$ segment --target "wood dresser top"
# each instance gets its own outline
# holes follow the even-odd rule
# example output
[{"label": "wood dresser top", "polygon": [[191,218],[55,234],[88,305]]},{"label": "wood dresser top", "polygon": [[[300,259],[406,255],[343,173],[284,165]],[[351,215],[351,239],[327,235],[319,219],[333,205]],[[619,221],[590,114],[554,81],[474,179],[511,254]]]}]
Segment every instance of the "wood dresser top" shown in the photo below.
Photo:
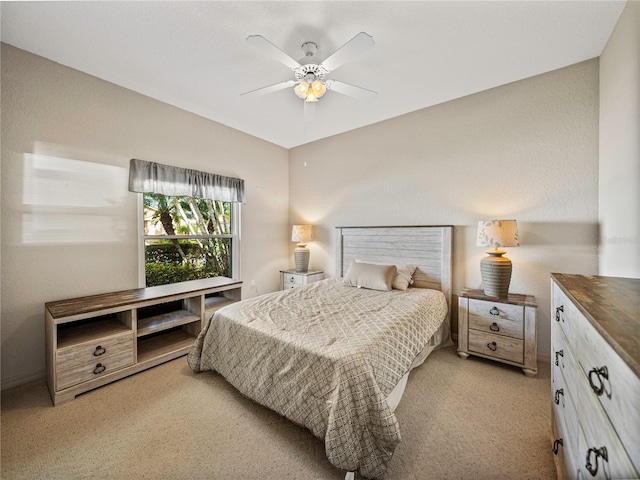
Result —
[{"label": "wood dresser top", "polygon": [[640,279],[612,277],[562,274],[552,272],[551,276],[566,295],[575,302],[577,307],[602,336],[640,378]]},{"label": "wood dresser top", "polygon": [[160,286],[134,289],[51,302],[46,303],[45,307],[54,319],[125,306],[135,308],[136,304],[140,304],[150,300],[173,297],[187,293],[192,293],[196,295],[205,291],[219,288],[223,290],[227,288],[239,287],[243,282],[224,277],[214,277],[205,279],[195,280]]}]

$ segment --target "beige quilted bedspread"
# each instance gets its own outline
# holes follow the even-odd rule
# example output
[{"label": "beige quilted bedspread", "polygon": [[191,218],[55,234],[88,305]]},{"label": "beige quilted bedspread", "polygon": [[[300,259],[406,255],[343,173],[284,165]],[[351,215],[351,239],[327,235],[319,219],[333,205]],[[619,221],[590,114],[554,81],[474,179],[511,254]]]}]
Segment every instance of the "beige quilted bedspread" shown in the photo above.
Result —
[{"label": "beige quilted bedspread", "polygon": [[243,394],[304,426],[325,442],[326,455],[332,464],[344,470],[355,471],[368,478],[382,478],[395,449],[401,438],[397,419],[387,404],[386,398],[446,317],[447,305],[443,293],[432,290],[410,288],[406,292],[395,290],[385,292],[342,286],[340,279],[327,279],[315,283],[242,301],[219,310],[201,333],[188,357],[189,366],[196,372],[214,370],[220,373]]}]

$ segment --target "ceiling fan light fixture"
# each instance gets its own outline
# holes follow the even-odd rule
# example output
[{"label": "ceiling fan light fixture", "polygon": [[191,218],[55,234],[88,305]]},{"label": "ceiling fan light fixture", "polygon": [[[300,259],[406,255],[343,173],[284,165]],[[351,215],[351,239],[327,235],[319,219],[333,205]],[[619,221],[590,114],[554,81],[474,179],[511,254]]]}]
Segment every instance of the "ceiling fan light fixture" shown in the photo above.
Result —
[{"label": "ceiling fan light fixture", "polygon": [[307,96],[309,91],[310,91],[309,84],[303,81],[298,84],[294,87],[294,91],[299,98],[306,99]]},{"label": "ceiling fan light fixture", "polygon": [[315,80],[311,85],[311,87],[317,99],[321,97],[325,94],[326,90],[326,88],[324,84],[318,80]]}]

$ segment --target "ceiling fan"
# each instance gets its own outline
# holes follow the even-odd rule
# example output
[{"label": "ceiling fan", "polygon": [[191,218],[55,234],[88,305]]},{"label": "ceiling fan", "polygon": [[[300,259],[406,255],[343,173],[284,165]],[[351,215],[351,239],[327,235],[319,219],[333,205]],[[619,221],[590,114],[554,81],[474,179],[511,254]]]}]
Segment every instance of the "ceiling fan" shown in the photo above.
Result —
[{"label": "ceiling fan", "polygon": [[362,31],[323,61],[319,62],[315,55],[317,51],[317,44],[313,42],[304,42],[301,47],[305,56],[298,62],[262,36],[258,35],[251,35],[245,40],[264,53],[279,61],[291,69],[295,76],[295,80],[289,80],[240,94],[248,97],[259,96],[288,88],[292,88],[297,96],[304,100],[304,121],[311,121],[315,116],[315,103],[325,94],[326,90],[334,91],[345,95],[364,100],[370,100],[377,96],[377,92],[335,80],[329,79],[325,80],[325,76],[340,66],[372,48],[375,44],[373,37]]}]

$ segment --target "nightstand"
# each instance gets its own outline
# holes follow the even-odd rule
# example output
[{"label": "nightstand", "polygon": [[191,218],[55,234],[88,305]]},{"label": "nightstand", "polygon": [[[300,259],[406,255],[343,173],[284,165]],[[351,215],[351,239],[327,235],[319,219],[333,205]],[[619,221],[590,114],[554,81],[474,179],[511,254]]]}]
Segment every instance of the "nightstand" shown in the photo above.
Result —
[{"label": "nightstand", "polygon": [[285,270],[281,271],[281,290],[293,288],[322,280],[323,278],[323,271],[317,271],[297,272],[294,270]]},{"label": "nightstand", "polygon": [[467,358],[470,354],[520,367],[527,376],[535,376],[537,372],[536,301],[534,296],[509,293],[506,297],[500,298],[486,296],[482,290],[466,289],[459,294],[458,326],[458,355],[462,358]]}]

